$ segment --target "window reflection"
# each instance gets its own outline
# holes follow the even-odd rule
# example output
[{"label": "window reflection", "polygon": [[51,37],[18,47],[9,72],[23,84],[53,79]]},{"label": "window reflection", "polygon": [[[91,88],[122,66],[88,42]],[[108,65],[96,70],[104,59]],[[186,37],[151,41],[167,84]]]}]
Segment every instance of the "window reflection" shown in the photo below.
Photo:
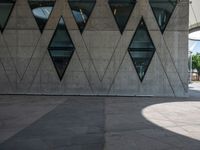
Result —
[{"label": "window reflection", "polygon": [[133,38],[130,44],[129,49],[129,53],[131,57],[134,64],[136,70],[141,81],[142,81],[145,75],[149,65],[153,56],[155,51],[155,47],[151,39],[147,28],[143,19],[141,19],[141,20]]},{"label": "window reflection", "polygon": [[149,0],[151,6],[157,21],[161,31],[163,33],[167,25],[172,13],[173,13],[174,10],[176,6],[177,2],[177,0]]},{"label": "window reflection", "polygon": [[144,22],[140,22],[140,24],[136,32],[138,34],[135,34],[134,38],[134,42],[131,43],[130,48],[138,49],[142,49],[147,50],[153,48],[154,48],[154,46],[151,40],[150,39],[149,34],[145,25]]},{"label": "window reflection", "polygon": [[90,16],[96,2],[96,0],[69,0],[69,4],[71,8],[73,15],[78,26],[81,33],[83,32],[87,22]]},{"label": "window reflection", "polygon": [[9,16],[12,11],[12,9],[15,3],[15,0],[0,0],[0,29],[2,33],[7,23]]},{"label": "window reflection", "polygon": [[130,16],[133,9],[135,5],[136,1],[137,0],[109,0],[109,4],[114,16],[118,26],[121,33],[123,33],[125,27],[128,21],[129,17]]},{"label": "window reflection", "polygon": [[151,60],[152,56],[152,52],[143,51],[139,52],[141,51],[130,51],[130,54],[133,59],[134,59],[134,63],[137,71],[140,78],[140,79],[144,79],[143,78],[145,75],[146,70],[148,67],[149,63]]},{"label": "window reflection", "polygon": [[57,72],[60,79],[61,80],[69,63],[75,49],[74,45],[66,28],[63,18],[61,17],[58,24],[55,32],[49,45],[49,47],[48,49],[53,62]]},{"label": "window reflection", "polygon": [[29,4],[32,10],[33,15],[34,15],[36,21],[41,32],[42,33],[45,26],[48,20],[54,6],[55,2],[56,1],[48,0],[29,0]]}]

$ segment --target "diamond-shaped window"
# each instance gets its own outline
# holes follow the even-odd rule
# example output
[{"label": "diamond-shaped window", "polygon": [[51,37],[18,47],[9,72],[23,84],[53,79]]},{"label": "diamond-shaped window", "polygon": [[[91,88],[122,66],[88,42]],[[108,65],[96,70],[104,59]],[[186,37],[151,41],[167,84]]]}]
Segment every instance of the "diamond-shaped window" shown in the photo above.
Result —
[{"label": "diamond-shaped window", "polygon": [[32,11],[34,17],[37,23],[41,33],[42,33],[48,20],[51,13],[55,4],[55,1],[53,0],[29,0],[29,4]]},{"label": "diamond-shaped window", "polygon": [[149,2],[151,6],[153,12],[157,22],[162,33],[164,33],[166,27],[175,8],[177,4],[177,0],[149,0]]},{"label": "diamond-shaped window", "polygon": [[11,14],[13,7],[14,9],[15,0],[0,0],[0,29],[2,33],[3,31],[4,30],[7,23],[10,15]]},{"label": "diamond-shaped window", "polygon": [[69,4],[72,11],[72,13],[78,26],[81,33],[83,33],[84,30],[88,20],[92,12],[96,2],[96,0],[69,0]]},{"label": "diamond-shaped window", "polygon": [[60,79],[61,80],[67,68],[73,54],[75,49],[74,45],[68,32],[66,26],[64,22],[64,19],[61,17],[57,26],[56,31],[55,31],[48,48],[50,55],[56,69],[58,75]]},{"label": "diamond-shaped window", "polygon": [[149,33],[145,23],[143,19],[144,18],[142,18],[138,26],[130,44],[128,50],[131,57],[136,70],[139,77],[141,81],[142,82],[150,64],[153,56],[155,52],[155,47],[152,41]]},{"label": "diamond-shaped window", "polygon": [[122,34],[124,30],[131,14],[134,7],[136,3],[136,0],[109,0],[109,4],[115,19],[119,29]]}]

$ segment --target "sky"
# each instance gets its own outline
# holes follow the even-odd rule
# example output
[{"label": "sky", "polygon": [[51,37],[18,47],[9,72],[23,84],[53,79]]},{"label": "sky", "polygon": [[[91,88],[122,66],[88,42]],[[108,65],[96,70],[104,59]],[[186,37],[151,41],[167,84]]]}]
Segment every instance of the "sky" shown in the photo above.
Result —
[{"label": "sky", "polygon": [[189,41],[189,51],[193,52],[193,54],[200,53],[200,41],[190,40]]},{"label": "sky", "polygon": [[193,52],[193,54],[200,53],[200,31],[196,31],[189,34],[189,46],[188,50]]}]

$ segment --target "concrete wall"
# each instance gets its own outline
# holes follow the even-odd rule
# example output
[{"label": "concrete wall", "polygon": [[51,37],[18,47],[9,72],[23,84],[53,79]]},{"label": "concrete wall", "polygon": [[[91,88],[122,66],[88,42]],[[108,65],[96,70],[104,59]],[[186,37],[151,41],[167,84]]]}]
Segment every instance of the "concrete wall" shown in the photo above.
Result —
[{"label": "concrete wall", "polygon": [[[42,35],[40,32],[26,0],[16,0],[16,3],[3,34],[0,34],[0,94],[48,94],[71,95],[125,95],[129,96],[140,95],[169,96],[186,96],[188,87],[187,81],[188,75],[187,71],[188,53],[188,10],[189,4],[188,0],[181,0],[178,4],[173,14],[163,35],[161,33],[149,4],[147,0],[138,0],[138,1],[131,15],[123,35],[121,35],[108,4],[106,0],[97,0],[96,4],[82,36],[79,31],[68,4],[66,0],[57,0],[49,20]],[[144,79],[141,84],[133,64],[127,50],[130,42],[134,34],[142,15],[144,19],[156,49],[154,56]],[[61,15],[64,18],[66,25],[76,49],[74,54],[62,80],[60,81],[50,57],[47,48],[52,37],[58,22]]]}]

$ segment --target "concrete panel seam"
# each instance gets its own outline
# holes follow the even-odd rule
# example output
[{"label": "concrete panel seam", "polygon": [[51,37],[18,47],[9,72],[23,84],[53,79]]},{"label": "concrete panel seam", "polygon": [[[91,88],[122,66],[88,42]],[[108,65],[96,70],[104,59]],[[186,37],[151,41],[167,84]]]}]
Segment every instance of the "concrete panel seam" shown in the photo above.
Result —
[{"label": "concrete panel seam", "polygon": [[182,78],[181,78],[177,68],[175,64],[174,59],[173,59],[169,48],[167,43],[166,42],[165,38],[164,37],[163,35],[163,40],[165,44],[169,54],[172,62],[175,68],[177,74],[182,84],[183,88],[186,93],[187,90],[185,88]]},{"label": "concrete panel seam", "polygon": [[14,62],[13,59],[12,55],[11,55],[9,47],[7,43],[3,34],[2,35],[3,38],[2,38],[5,44],[8,51],[8,54],[14,67],[17,74],[18,78],[20,78],[20,75]]},{"label": "concrete panel seam", "polygon": [[120,40],[121,42],[122,35],[121,35],[117,42],[116,47],[115,45],[114,50],[108,64],[102,78],[101,83],[102,81],[103,80],[106,73],[112,60],[116,50],[118,47]]},{"label": "concrete panel seam", "polygon": [[126,54],[127,56],[128,51],[126,49],[126,52],[125,52],[121,62],[120,63],[120,64],[117,71],[114,76],[108,90],[108,95],[110,93],[113,85],[118,74],[122,64],[123,64]]},{"label": "concrete panel seam", "polygon": [[33,52],[32,53],[29,61],[23,74],[20,80],[21,81],[22,81],[24,76],[26,73],[28,69],[30,64],[35,52],[39,42],[40,42],[40,40],[42,36],[41,34],[37,41],[35,47],[34,45]]},{"label": "concrete panel seam", "polygon": [[4,70],[4,74],[5,74],[12,89],[13,91],[14,88],[12,83],[8,75],[4,65],[3,64],[1,59],[0,58],[0,63],[2,66]]},{"label": "concrete panel seam", "polygon": [[96,73],[98,77],[99,81],[101,81],[101,80],[96,67],[94,64],[94,62],[92,58],[90,51],[89,53],[89,48],[88,48],[83,36],[81,34],[81,37],[85,46],[91,61]]},{"label": "concrete panel seam", "polygon": [[29,87],[28,88],[29,91],[32,86],[37,75],[41,65],[45,57],[45,55],[49,52],[46,50],[42,58],[41,59],[39,64],[37,68],[34,76]]},{"label": "concrete panel seam", "polygon": [[156,50],[155,52],[157,55],[160,63],[166,76],[171,89],[174,95],[175,96],[176,96],[175,93],[174,89],[171,83],[167,73],[162,62],[160,57],[157,52]]},{"label": "concrete panel seam", "polygon": [[79,56],[77,51],[75,51],[75,52],[77,56],[81,66],[83,70],[85,76],[87,80],[91,90],[94,95],[94,91],[89,79],[87,75],[86,76],[85,68],[84,70],[83,65],[80,59],[80,56]]}]

